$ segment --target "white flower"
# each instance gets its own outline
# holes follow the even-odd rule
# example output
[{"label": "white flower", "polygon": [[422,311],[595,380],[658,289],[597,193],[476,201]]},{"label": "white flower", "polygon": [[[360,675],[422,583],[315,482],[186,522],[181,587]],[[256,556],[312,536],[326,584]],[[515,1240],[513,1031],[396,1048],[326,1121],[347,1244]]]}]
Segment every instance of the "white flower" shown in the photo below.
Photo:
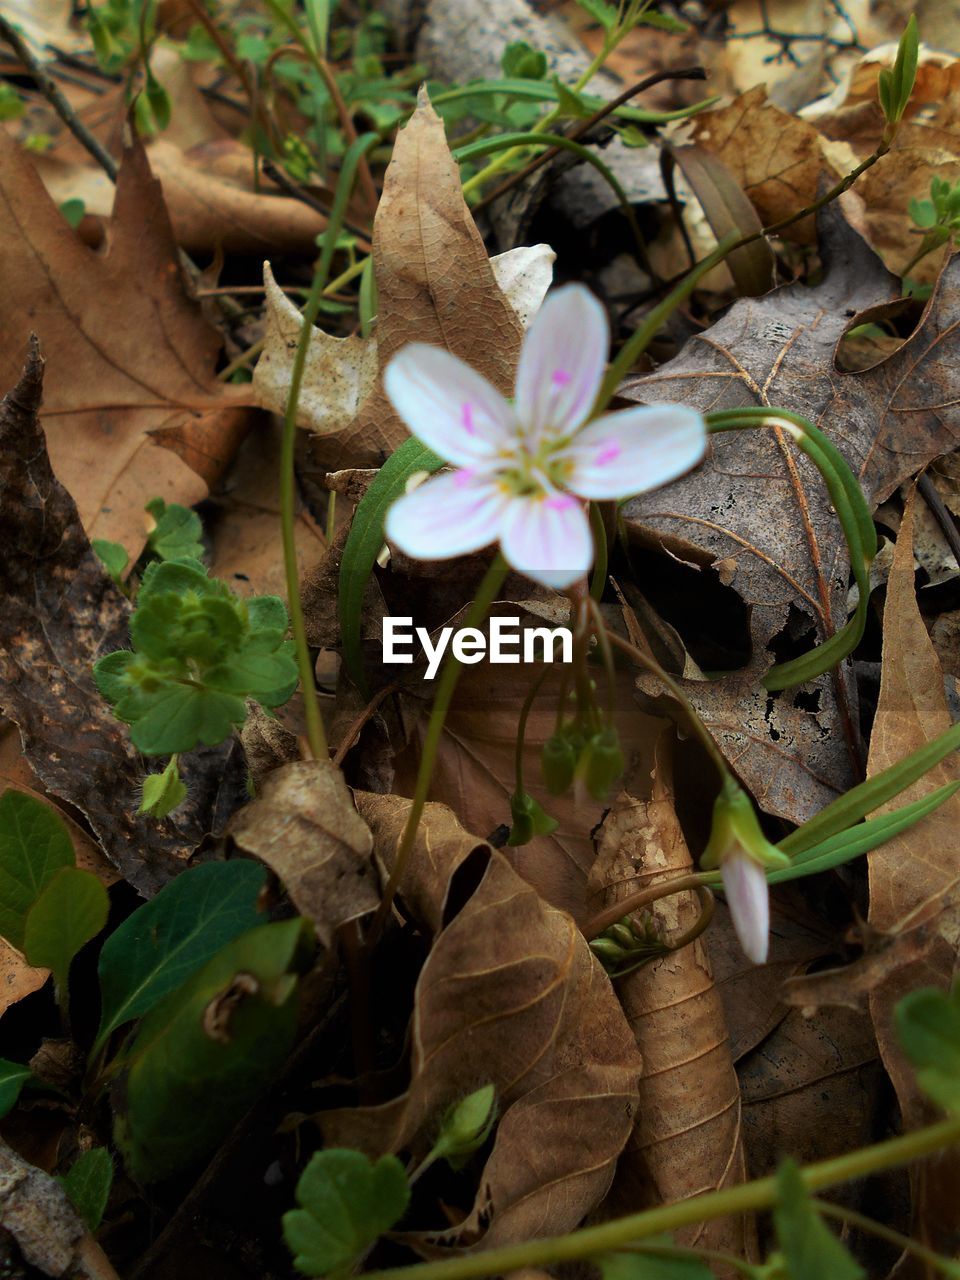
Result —
[{"label": "white flower", "polygon": [[383,378],[387,397],[413,433],[433,451],[455,467],[395,501],[387,514],[386,534],[407,556],[434,561],[473,552],[499,540],[504,557],[513,567],[545,585],[562,589],[583,576],[593,563],[593,542],[583,499],[616,499],[658,487],[689,469],[702,458],[707,440],[702,415],[678,404],[640,406],[587,421],[602,382],[609,343],[608,325],[603,307],[583,286],[571,285],[550,294],[527,333],[520,355],[513,406],[483,377],[445,349],[413,342],[389,361]]},{"label": "white flower", "polygon": [[720,863],[720,872],[733,925],[744,954],[755,964],[764,964],[767,960],[769,928],[769,895],[765,868],[740,847],[725,856]]}]

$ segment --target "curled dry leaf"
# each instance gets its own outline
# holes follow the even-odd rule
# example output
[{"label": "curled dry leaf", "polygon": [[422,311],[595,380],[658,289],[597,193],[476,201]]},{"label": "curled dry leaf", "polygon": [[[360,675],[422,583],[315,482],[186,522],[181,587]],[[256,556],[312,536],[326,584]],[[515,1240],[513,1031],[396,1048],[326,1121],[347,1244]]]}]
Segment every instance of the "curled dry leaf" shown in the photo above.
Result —
[{"label": "curled dry leaf", "polygon": [[[713,682],[683,681],[686,692],[764,810],[799,823],[853,782],[849,751],[857,738],[842,673],[769,697],[757,684],[779,648],[804,647],[846,622],[848,567],[845,545],[819,473],[776,432],[765,428],[715,437],[704,465],[666,489],[634,499],[622,509],[627,533],[634,544],[673,555],[711,578],[718,560],[749,621],[751,660],[745,670]],[[629,380],[622,390],[627,399],[648,402],[678,400],[705,410],[769,404],[801,413],[827,432],[853,469],[873,506],[929,460],[955,447],[958,427],[944,408],[957,394],[956,315],[960,257],[943,274],[915,332],[897,352],[864,372],[840,373],[835,364],[836,345],[861,310],[899,295],[899,286],[833,208],[821,220],[821,251],[828,269],[819,286],[788,285],[762,298],[739,301],[712,329],[688,342],[677,357],[650,375]],[[701,667],[717,669],[696,647],[688,627],[675,623]],[[693,620],[701,638],[716,639],[715,623],[699,615]],[[647,595],[671,619],[669,591],[658,598]]]},{"label": "curled dry leaf", "polygon": [[74,497],[88,535],[122,542],[134,560],[146,540],[144,501],[155,496],[189,505],[200,499],[227,462],[246,427],[246,411],[237,408],[241,399],[213,378],[220,339],[182,288],[175,244],[159,189],[138,141],[125,150],[110,229],[109,251],[97,254],[78,239],[45,191],[29,159],[7,134],[0,132],[0,203],[3,209],[0,257],[7,292],[0,327],[0,385],[12,386],[20,374],[30,330],[35,330],[52,359],[45,390],[44,420],[55,470]]},{"label": "curled dry leaf", "polygon": [[370,860],[373,842],[369,828],[357,812],[341,771],[329,761],[296,761],[282,766],[265,777],[259,797],[235,815],[227,830],[238,846],[267,864],[282,881],[298,911],[312,921],[323,944],[328,946],[337,927],[374,910],[380,901]]},{"label": "curled dry leaf", "polygon": [[[446,142],[443,125],[423,92],[414,116],[398,135],[374,224],[373,261],[379,299],[376,342],[357,338],[336,339],[315,331],[311,339],[297,422],[311,430],[310,463],[322,470],[379,465],[407,436],[408,430],[393,411],[380,386],[380,374],[391,357],[410,340],[442,345],[470,363],[507,395],[511,392],[523,325],[520,317],[534,312],[549,284],[553,254],[545,245],[523,251],[521,271],[515,259],[502,269],[517,302],[507,296],[462,195],[458,170]],[[268,268],[266,274],[268,313],[267,344],[255,370],[254,387],[262,406],[283,413],[289,388],[290,373],[301,324],[299,311],[277,290]]]},{"label": "curled dry leaf", "polygon": [[219,830],[244,795],[244,764],[233,742],[192,752],[180,764],[189,795],[175,815],[162,821],[137,815],[144,762],[94,686],[91,671],[97,657],[126,645],[129,604],[107,576],[90,547],[74,501],[54,475],[37,415],[42,395],[43,365],[35,341],[22,379],[0,405],[0,539],[5,550],[0,560],[0,685],[3,713],[19,725],[25,756],[50,795],[68,801],[86,816],[107,857],[139,891],[150,894],[180,869],[207,832]]},{"label": "curled dry leaf", "polygon": [[[404,1150],[421,1159],[429,1150],[445,1108],[487,1082],[495,1085],[500,1118],[473,1208],[456,1227],[417,1234],[411,1241],[426,1254],[452,1247],[487,1247],[571,1230],[602,1199],[634,1120],[640,1057],[608,980],[569,916],[549,906],[513,871],[503,856],[465,830],[446,806],[430,803],[424,812],[414,852],[398,888],[406,910],[433,936],[433,946],[418,979],[411,1025],[411,1081],[406,1093],[383,1105],[318,1115],[327,1144],[355,1146],[373,1155]],[[410,805],[399,797],[358,793],[358,809],[373,831],[377,856],[389,871]]]},{"label": "curled dry leaf", "polygon": [[[740,1095],[720,995],[714,984],[705,937],[616,981],[615,988],[643,1060],[636,1126],[619,1162],[608,1205],[612,1212],[628,1213],[743,1182],[746,1171],[742,1144]],[[590,879],[596,911],[660,881],[689,873],[694,867],[674,807],[669,741],[675,734],[671,727],[659,742],[652,797],[646,803],[621,792],[604,822]],[[749,1258],[755,1255],[755,1228],[750,1217],[740,1215],[699,1225],[678,1234],[678,1241],[686,1245],[727,1251]],[[660,900],[652,910],[665,936],[677,936],[695,924],[700,909],[695,894],[685,893]]]}]

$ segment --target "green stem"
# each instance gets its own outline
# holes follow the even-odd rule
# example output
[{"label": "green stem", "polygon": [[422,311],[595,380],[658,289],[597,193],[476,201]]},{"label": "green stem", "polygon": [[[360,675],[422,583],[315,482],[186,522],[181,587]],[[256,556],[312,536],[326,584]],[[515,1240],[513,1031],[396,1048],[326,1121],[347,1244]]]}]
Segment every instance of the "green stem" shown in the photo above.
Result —
[{"label": "green stem", "polygon": [[589,515],[595,550],[594,566],[590,584],[590,595],[597,603],[601,600],[606,584],[608,569],[609,554],[607,534],[600,505],[596,502],[590,502]]},{"label": "green stem", "polygon": [[532,683],[524,699],[518,721],[515,751],[515,783],[517,796],[521,796],[524,792],[523,765],[523,755],[527,722],[534,701],[549,673],[549,668],[545,668]]},{"label": "green stem", "polygon": [[[368,935],[368,945],[372,946],[378,937],[392,904],[399,883],[414,848],[419,825],[431,783],[447,713],[462,670],[460,661],[451,652],[441,672],[424,740],[411,808],[398,846],[394,865]],[[479,587],[475,598],[464,620],[464,628],[477,628],[485,619],[490,607],[496,598],[509,571],[508,566],[498,551]]]},{"label": "green stem", "polygon": [[814,1206],[823,1215],[869,1233],[903,1251],[911,1253],[923,1262],[955,1280],[960,1276],[960,1263],[944,1257],[917,1241],[880,1223],[873,1219],[854,1210],[822,1200],[814,1200]]},{"label": "green stem", "polygon": [[[778,1203],[778,1179],[770,1176],[755,1181],[707,1193],[576,1231],[567,1235],[523,1242],[464,1256],[384,1271],[368,1272],[364,1280],[475,1280],[526,1268],[541,1268],[562,1262],[589,1259],[661,1234],[724,1217],[769,1209]],[[908,1134],[806,1167],[799,1172],[807,1189],[813,1192],[919,1159],[960,1140],[960,1118],[952,1118]]]},{"label": "green stem", "polygon": [[329,223],[323,238],[320,258],[303,313],[303,318],[291,373],[291,381],[284,418],[280,464],[280,512],[284,566],[292,633],[303,695],[307,742],[315,759],[327,759],[328,750],[309,648],[299,588],[295,526],[295,452],[297,411],[308,349],[329,274],[333,256],[360,159],[378,139],[378,134],[367,133],[350,145],[345,155]]}]

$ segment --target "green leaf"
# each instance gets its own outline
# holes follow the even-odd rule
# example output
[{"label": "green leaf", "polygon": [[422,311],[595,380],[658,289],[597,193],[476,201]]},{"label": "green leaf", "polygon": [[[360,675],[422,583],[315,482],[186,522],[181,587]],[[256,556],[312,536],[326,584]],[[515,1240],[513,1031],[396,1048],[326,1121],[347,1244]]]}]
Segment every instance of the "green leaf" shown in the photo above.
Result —
[{"label": "green leaf", "polygon": [[834,1233],[826,1226],[811,1200],[797,1165],[791,1161],[785,1161],[777,1172],[778,1204],[773,1216],[778,1240],[792,1280],[861,1280],[865,1273]]},{"label": "green leaf", "polygon": [[154,517],[156,525],[148,537],[148,547],[162,560],[192,559],[199,561],[203,557],[202,526],[199,516],[194,511],[177,504],[168,505],[159,497],[147,502],[145,510]]},{"label": "green leaf", "polygon": [[60,869],[46,885],[27,915],[24,927],[24,954],[31,965],[50,968],[59,990],[66,990],[71,962],[80,949],[105,927],[109,911],[109,900],[106,889],[92,872],[70,866]]},{"label": "green leaf", "polygon": [[361,690],[364,686],[360,640],[363,597],[366,585],[384,541],[384,527],[387,510],[404,491],[408,479],[418,471],[436,472],[445,462],[413,437],[393,453],[380,470],[357,507],[344,548],[340,566],[338,604],[343,662],[348,673]]},{"label": "green leaf", "polygon": [[505,77],[527,78],[536,80],[544,78],[547,72],[548,64],[545,53],[536,49],[523,39],[508,43],[501,56],[501,68]]},{"label": "green leaf", "polygon": [[[598,1259],[603,1280],[713,1280],[713,1274],[707,1265],[695,1257],[672,1257],[667,1253],[657,1254],[654,1241],[645,1242],[644,1251],[608,1255]],[[668,1237],[663,1238],[664,1251],[672,1248],[672,1243]]]},{"label": "green leaf", "polygon": [[23,1087],[32,1075],[30,1068],[0,1057],[0,1118],[8,1114],[15,1105]]},{"label": "green leaf", "polygon": [[283,1214],[283,1229],[286,1242],[294,1256],[295,1268],[308,1276],[321,1276],[354,1263],[371,1244],[400,1220],[409,1202],[410,1190],[404,1168],[394,1155],[383,1156],[375,1164],[359,1151],[332,1148],[314,1153],[298,1182],[295,1198],[301,1207]]},{"label": "green leaf", "polygon": [[593,113],[592,108],[587,105],[581,95],[570,89],[555,75],[553,80],[557,95],[559,114],[560,118],[586,119]]},{"label": "green leaf", "polygon": [[919,36],[916,16],[912,13],[899,43],[898,51],[893,71],[893,91],[891,95],[891,104],[897,120],[901,118],[907,106],[914,87],[919,55]]},{"label": "green leaf", "polygon": [[109,1196],[114,1174],[113,1160],[107,1148],[97,1147],[81,1153],[68,1172],[60,1181],[72,1205],[91,1233],[95,1232],[100,1226]]},{"label": "green leaf", "polygon": [[119,585],[122,579],[122,575],[127,566],[129,559],[126,549],[120,544],[105,539],[96,539],[91,542],[92,548],[105,567],[111,578]]},{"label": "green leaf", "polygon": [[205,863],[182,872],[123,922],[107,939],[100,954],[101,1023],[92,1052],[94,1056],[117,1027],[144,1014],[209,961],[223,946],[262,921],[256,905],[267,875],[264,866],[251,860]]},{"label": "green leaf", "polygon": [[613,30],[618,24],[619,11],[617,6],[609,4],[604,0],[577,0],[578,5],[607,31]]},{"label": "green leaf", "polygon": [[690,24],[669,15],[654,10],[641,13],[637,19],[638,25],[646,25],[654,28],[672,33],[688,33],[691,29]]},{"label": "green leaf", "polygon": [[951,1113],[960,1114],[960,985],[956,985],[949,996],[942,991],[932,988],[916,991],[906,997],[897,1005],[895,1017],[898,1034],[907,1056],[917,1069],[917,1080],[924,1092],[940,1106]]},{"label": "green leaf", "polygon": [[150,1010],[122,1059],[123,1073],[116,1086],[114,1136],[132,1176],[142,1184],[162,1180],[209,1156],[278,1072],[293,1045],[298,1017],[298,975],[309,965],[314,949],[314,930],[308,921],[299,918],[255,928],[230,942],[199,971]]},{"label": "green leaf", "polygon": [[34,797],[20,791],[8,790],[0,798],[0,935],[20,951],[24,949],[24,928],[27,915],[46,886],[62,868],[72,867],[76,860],[67,827],[52,809]]},{"label": "green leaf", "polygon": [[495,1088],[493,1084],[487,1084],[448,1108],[442,1120],[440,1132],[428,1158],[431,1162],[438,1158],[444,1158],[455,1170],[486,1142],[497,1118],[495,1102]]},{"label": "green leaf", "polygon": [[187,797],[187,788],[183,783],[179,773],[177,758],[174,754],[162,772],[148,775],[143,779],[141,803],[137,813],[150,815],[156,818],[166,817],[180,806]]},{"label": "green leaf", "polygon": [[131,728],[131,738],[135,746],[146,755],[168,755],[190,750],[198,744],[215,745],[225,740],[232,732],[234,725],[242,724],[246,716],[246,707],[242,697],[189,685],[174,684],[163,688],[151,697],[149,709],[139,716]]},{"label": "green leaf", "polygon": [[[63,201],[59,206],[60,212],[71,228],[76,229],[80,224],[85,216],[86,208],[84,201],[79,198],[73,198]],[[97,546],[93,544],[95,550]]]}]

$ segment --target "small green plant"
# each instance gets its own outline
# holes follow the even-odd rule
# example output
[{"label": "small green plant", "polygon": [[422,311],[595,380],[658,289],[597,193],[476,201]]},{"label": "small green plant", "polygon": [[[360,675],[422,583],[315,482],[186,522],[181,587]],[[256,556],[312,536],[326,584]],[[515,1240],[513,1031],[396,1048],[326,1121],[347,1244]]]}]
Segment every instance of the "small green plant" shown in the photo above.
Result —
[{"label": "small green plant", "polygon": [[909,206],[910,215],[916,225],[923,233],[919,247],[903,271],[904,278],[928,254],[945,245],[952,242],[960,229],[960,184],[954,185],[947,179],[934,175],[931,181],[930,197],[922,200],[911,199]]},{"label": "small green plant", "polygon": [[[178,773],[177,755],[201,745],[217,745],[246,720],[248,697],[271,709],[287,700],[297,684],[297,669],[286,633],[289,624],[285,606],[278,597],[239,598],[226,584],[211,578],[197,556],[201,551],[199,520],[194,513],[156,500],[147,506],[157,523],[148,540],[149,551],[164,558],[151,561],[144,571],[130,625],[132,649],[112,652],[95,663],[94,674],[98,687],[119,719],[130,725],[132,742],[147,756],[172,756],[164,770],[145,779],[142,810],[161,818],[181,804],[187,793]],[[117,581],[126,564],[126,553],[102,542],[96,549]]]}]

